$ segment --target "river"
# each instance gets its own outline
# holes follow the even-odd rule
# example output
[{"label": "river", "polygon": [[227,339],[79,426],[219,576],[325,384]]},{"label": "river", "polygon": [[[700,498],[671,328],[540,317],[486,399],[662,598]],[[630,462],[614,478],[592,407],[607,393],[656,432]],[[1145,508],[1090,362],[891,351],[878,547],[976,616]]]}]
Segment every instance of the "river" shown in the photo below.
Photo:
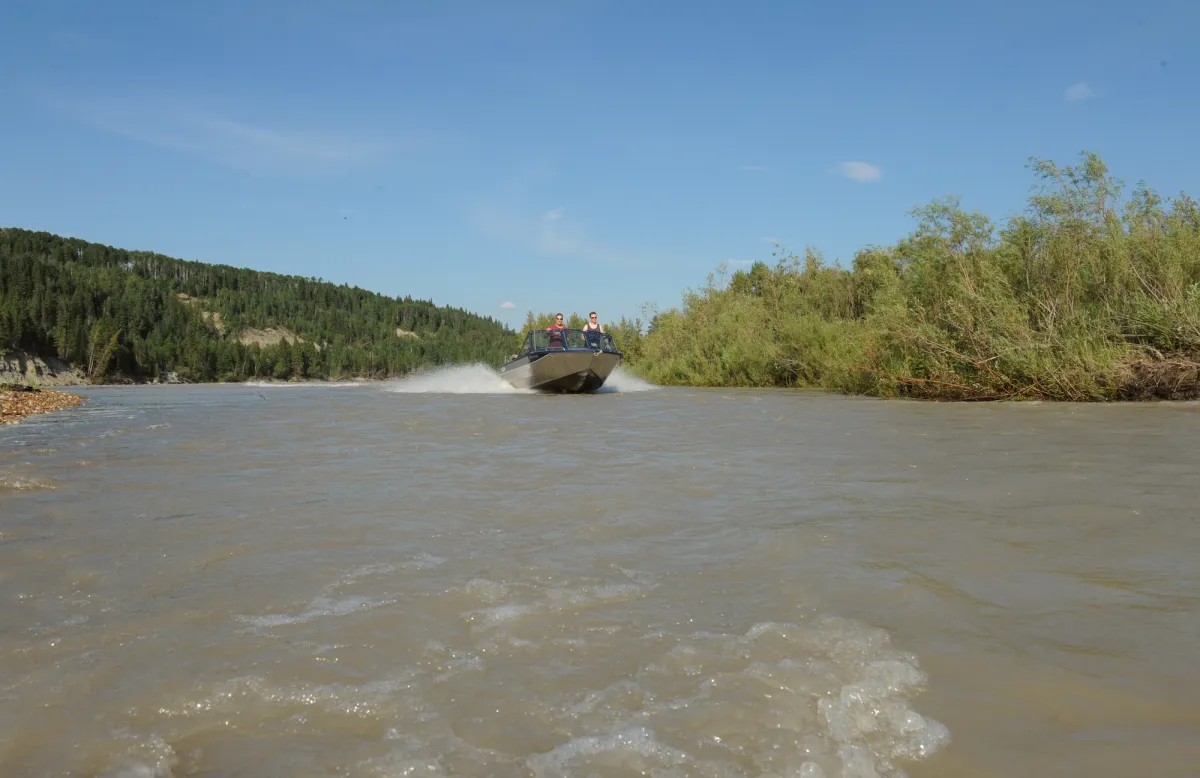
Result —
[{"label": "river", "polygon": [[549,397],[509,391],[480,367],[399,382],[350,385],[103,387],[83,389],[88,405],[0,429],[0,776],[693,776],[730,777],[1196,776],[1200,754],[1200,404],[934,404],[772,390],[657,389],[620,375],[609,394]]}]

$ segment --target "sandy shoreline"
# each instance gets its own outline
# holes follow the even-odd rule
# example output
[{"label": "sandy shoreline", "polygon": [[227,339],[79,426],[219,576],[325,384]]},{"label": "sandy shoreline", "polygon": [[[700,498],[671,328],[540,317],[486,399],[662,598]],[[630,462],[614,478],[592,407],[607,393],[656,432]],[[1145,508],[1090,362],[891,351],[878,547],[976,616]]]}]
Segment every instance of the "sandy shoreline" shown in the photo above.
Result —
[{"label": "sandy shoreline", "polygon": [[85,402],[84,398],[74,394],[57,390],[17,385],[0,386],[0,425],[14,424],[28,416],[47,413],[81,405]]}]

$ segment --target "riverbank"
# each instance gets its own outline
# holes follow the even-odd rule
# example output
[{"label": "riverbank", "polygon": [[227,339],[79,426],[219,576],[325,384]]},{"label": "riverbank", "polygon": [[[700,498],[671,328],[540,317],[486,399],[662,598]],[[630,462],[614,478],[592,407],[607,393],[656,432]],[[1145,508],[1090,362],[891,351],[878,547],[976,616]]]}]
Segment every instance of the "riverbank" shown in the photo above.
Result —
[{"label": "riverbank", "polygon": [[62,360],[52,357],[42,357],[19,350],[5,352],[0,351],[0,385],[24,385],[42,387],[73,386],[88,385],[88,379],[80,369]]},{"label": "riverbank", "polygon": [[774,267],[762,262],[727,275],[723,267],[705,288],[685,294],[682,306],[656,315],[630,366],[643,378],[664,385],[820,388],[849,394],[941,400],[1046,400],[1069,401],[1172,400],[1200,398],[1200,204],[1185,194],[1167,200],[1143,185],[1122,200],[1121,185],[1097,156],[1087,153],[1075,168],[1034,159],[1030,165],[1039,180],[1025,209],[1000,227],[982,213],[964,211],[952,197],[916,209],[917,229],[895,244],[860,250],[849,268],[827,265],[816,251],[781,258]]},{"label": "riverbank", "polygon": [[296,377],[281,379],[270,377],[248,377],[237,380],[217,381],[194,381],[183,378],[177,371],[163,372],[158,379],[145,376],[129,376],[119,372],[111,372],[103,379],[89,379],[81,367],[53,357],[45,357],[19,350],[0,355],[0,385],[30,386],[39,388],[85,386],[140,386],[220,383],[243,384],[283,384],[306,383],[322,384],[356,382],[379,382],[393,380],[404,376],[374,377]]},{"label": "riverbank", "polygon": [[82,397],[67,392],[24,385],[0,384],[0,425],[14,424],[29,416],[48,413],[82,405],[86,401]]}]

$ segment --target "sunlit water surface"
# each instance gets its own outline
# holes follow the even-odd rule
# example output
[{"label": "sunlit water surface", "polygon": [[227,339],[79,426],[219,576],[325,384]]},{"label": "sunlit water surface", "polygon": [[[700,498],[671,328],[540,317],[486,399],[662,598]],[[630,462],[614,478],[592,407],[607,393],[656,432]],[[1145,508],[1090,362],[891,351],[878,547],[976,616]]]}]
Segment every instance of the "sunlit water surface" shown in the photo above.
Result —
[{"label": "sunlit water surface", "polygon": [[484,368],[466,368],[390,384],[93,388],[87,406],[0,429],[0,776],[855,776],[1197,776],[1200,766],[1200,405],[918,404],[780,391],[656,390],[620,374],[604,395],[544,396],[513,392]]}]

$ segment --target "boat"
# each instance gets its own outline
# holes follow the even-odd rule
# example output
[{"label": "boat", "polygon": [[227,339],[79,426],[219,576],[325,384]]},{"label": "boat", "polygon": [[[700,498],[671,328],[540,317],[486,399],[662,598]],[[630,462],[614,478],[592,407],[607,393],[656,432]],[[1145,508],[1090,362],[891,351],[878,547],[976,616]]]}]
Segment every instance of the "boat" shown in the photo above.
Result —
[{"label": "boat", "polygon": [[599,390],[623,358],[609,334],[594,330],[555,329],[528,331],[522,349],[500,368],[500,376],[516,388],[561,393],[589,393]]}]

